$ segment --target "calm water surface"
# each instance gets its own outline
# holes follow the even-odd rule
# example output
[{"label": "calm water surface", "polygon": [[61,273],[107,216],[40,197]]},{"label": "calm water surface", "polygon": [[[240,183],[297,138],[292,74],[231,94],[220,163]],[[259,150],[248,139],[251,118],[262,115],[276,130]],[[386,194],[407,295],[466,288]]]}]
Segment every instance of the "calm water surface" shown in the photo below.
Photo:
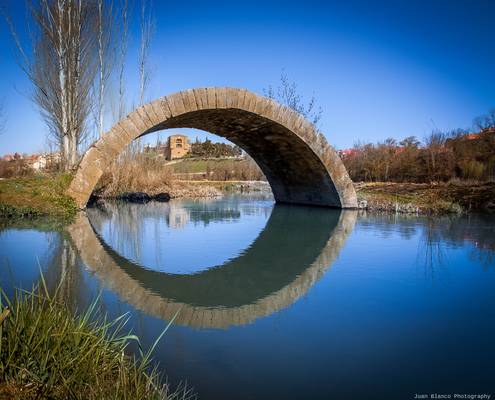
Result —
[{"label": "calm water surface", "polygon": [[275,206],[270,198],[234,196],[216,200],[185,200],[141,205],[112,202],[92,208],[64,231],[4,226],[0,232],[0,284],[9,295],[15,287],[29,288],[38,281],[41,269],[52,287],[62,280],[62,291],[76,306],[83,307],[101,292],[103,309],[113,317],[129,311],[132,327],[147,347],[153,342],[171,318],[178,316],[154,354],[172,383],[187,381],[203,399],[413,399],[415,393],[495,393],[495,217],[483,216],[428,218],[362,214],[310,207]]}]

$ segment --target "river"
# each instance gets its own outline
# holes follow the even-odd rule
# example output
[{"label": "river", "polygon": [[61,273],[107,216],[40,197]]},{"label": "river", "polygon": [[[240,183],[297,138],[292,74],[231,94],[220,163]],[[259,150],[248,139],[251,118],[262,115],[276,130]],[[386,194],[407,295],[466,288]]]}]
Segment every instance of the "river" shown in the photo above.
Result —
[{"label": "river", "polygon": [[62,230],[4,225],[0,232],[0,281],[3,290],[10,296],[16,287],[31,288],[43,273],[51,288],[59,283],[68,300],[81,309],[99,295],[101,308],[112,318],[129,312],[129,326],[140,337],[145,348],[150,346],[173,317],[174,323],[155,350],[155,358],[173,386],[186,381],[204,399],[413,399],[415,394],[491,393],[495,386],[495,216],[481,215],[430,218],[280,205],[275,205],[269,196],[235,195],[220,199],[198,200],[178,200],[140,204],[109,202],[88,209],[74,224]]}]

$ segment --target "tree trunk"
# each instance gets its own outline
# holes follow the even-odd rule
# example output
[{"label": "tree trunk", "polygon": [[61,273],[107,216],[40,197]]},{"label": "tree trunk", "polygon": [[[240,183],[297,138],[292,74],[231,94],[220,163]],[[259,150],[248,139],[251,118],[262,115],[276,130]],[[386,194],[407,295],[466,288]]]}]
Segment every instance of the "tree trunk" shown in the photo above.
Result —
[{"label": "tree trunk", "polygon": [[70,136],[69,147],[69,158],[68,169],[70,169],[74,168],[77,162],[78,157],[77,152],[77,136],[74,134]]},{"label": "tree trunk", "polygon": [[70,167],[70,160],[69,156],[70,152],[70,141],[68,135],[64,135],[62,139],[62,158],[64,166],[64,170],[68,170]]}]

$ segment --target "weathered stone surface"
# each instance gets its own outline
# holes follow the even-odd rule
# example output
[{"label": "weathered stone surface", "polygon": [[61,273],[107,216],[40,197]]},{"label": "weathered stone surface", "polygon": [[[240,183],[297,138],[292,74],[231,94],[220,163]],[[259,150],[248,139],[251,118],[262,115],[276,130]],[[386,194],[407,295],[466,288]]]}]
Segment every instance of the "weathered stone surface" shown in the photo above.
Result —
[{"label": "weathered stone surface", "polygon": [[75,198],[80,208],[85,206],[93,189],[106,166],[134,139],[144,134],[163,129],[187,127],[205,130],[225,137],[245,150],[259,164],[269,182],[277,202],[350,208],[358,207],[356,194],[346,169],[335,151],[313,125],[298,113],[271,100],[243,89],[229,88],[197,88],[166,96],[140,107],[118,123],[95,144],[82,159],[68,193]]},{"label": "weathered stone surface", "polygon": [[151,119],[148,115],[145,109],[146,106],[141,106],[137,108],[136,111],[144,122],[146,126],[153,126],[154,124]]},{"label": "weathered stone surface", "polygon": [[199,110],[206,109],[207,107],[207,100],[206,89],[204,88],[196,88],[198,89],[193,89],[193,91],[195,98],[198,111]]},{"label": "weathered stone surface", "polygon": [[178,116],[183,114],[187,112],[186,111],[182,97],[182,96],[180,92],[167,96],[167,101],[170,109],[173,116]]},{"label": "weathered stone surface", "polygon": [[227,97],[226,88],[217,88],[216,91],[216,107],[219,108],[223,108],[223,109],[227,108]]},{"label": "weathered stone surface", "polygon": [[142,119],[137,110],[135,110],[128,115],[128,117],[139,131],[143,133],[149,128],[149,124],[145,124],[147,123]]}]

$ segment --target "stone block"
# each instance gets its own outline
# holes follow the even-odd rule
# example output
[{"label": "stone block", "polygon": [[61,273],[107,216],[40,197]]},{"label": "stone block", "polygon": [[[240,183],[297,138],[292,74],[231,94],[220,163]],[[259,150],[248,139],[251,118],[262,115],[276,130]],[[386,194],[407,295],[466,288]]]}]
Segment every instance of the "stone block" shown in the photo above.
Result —
[{"label": "stone block", "polygon": [[180,91],[179,93],[175,93],[171,95],[167,96],[167,100],[172,116],[178,116],[183,114],[186,112],[182,97]]},{"label": "stone block", "polygon": [[137,111],[132,111],[128,116],[128,117],[140,132],[141,135],[143,133],[150,128],[150,125],[145,122],[141,117]]},{"label": "stone block", "polygon": [[227,108],[227,93],[226,88],[216,88],[216,108],[220,109],[224,109]]},{"label": "stone block", "polygon": [[207,106],[208,109],[215,109],[216,107],[216,89],[212,87],[208,87],[210,88],[206,88],[206,92]]},{"label": "stone block", "polygon": [[197,89],[193,89],[193,91],[195,99],[198,109],[199,110],[208,109],[207,92],[205,88],[199,88]]},{"label": "stone block", "polygon": [[181,92],[186,111],[188,112],[197,111],[198,107],[196,101],[193,90],[189,89]]}]

